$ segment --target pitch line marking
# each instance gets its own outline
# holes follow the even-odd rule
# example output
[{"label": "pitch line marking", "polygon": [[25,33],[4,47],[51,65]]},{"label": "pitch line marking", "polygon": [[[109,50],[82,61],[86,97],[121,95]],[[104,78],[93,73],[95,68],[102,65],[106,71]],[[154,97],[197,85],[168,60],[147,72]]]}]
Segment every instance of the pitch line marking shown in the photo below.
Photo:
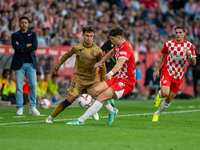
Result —
[{"label": "pitch line marking", "polygon": [[13,118],[24,118],[28,116],[26,116],[13,116]]},{"label": "pitch line marking", "polygon": [[[22,124],[37,123],[44,122],[44,120],[40,120],[42,121],[32,121],[18,122],[2,123],[0,123],[0,125],[7,125]],[[178,111],[166,112],[161,113],[163,114],[168,114],[183,113],[198,112],[200,112],[200,110],[187,110],[183,111]],[[134,114],[120,115],[114,116],[117,117],[124,117],[133,116],[148,115],[152,115],[155,113],[144,113],[140,114]],[[57,119],[53,121],[69,121],[74,119],[75,118],[71,118],[69,119]],[[102,116],[99,118],[108,118],[108,116]],[[92,117],[88,118],[91,119],[92,119]]]}]

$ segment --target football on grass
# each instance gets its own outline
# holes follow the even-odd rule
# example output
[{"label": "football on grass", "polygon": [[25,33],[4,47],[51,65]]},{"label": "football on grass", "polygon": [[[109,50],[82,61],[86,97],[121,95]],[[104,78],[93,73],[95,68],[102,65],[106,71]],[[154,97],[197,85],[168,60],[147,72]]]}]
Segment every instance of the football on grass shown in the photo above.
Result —
[{"label": "football on grass", "polygon": [[84,108],[88,108],[92,105],[93,101],[93,98],[88,94],[82,94],[76,99],[78,100],[78,104],[82,107]]},{"label": "football on grass", "polygon": [[50,106],[50,101],[47,99],[43,99],[39,102],[41,103],[39,104],[41,108],[46,109],[48,109]]}]

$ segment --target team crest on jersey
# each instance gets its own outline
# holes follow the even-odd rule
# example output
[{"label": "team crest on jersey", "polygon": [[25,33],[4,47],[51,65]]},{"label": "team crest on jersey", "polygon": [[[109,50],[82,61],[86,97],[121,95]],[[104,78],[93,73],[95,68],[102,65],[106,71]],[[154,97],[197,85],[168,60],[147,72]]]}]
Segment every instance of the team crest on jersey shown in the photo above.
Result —
[{"label": "team crest on jersey", "polygon": [[122,82],[118,82],[118,86],[122,87],[121,88],[125,86],[126,85]]},{"label": "team crest on jersey", "polygon": [[120,55],[127,55],[127,52],[122,51],[121,53],[120,51]]},{"label": "team crest on jersey", "polygon": [[91,51],[90,53],[94,58],[94,51]]},{"label": "team crest on jersey", "polygon": [[166,84],[167,82],[167,80],[164,80],[163,83]]}]

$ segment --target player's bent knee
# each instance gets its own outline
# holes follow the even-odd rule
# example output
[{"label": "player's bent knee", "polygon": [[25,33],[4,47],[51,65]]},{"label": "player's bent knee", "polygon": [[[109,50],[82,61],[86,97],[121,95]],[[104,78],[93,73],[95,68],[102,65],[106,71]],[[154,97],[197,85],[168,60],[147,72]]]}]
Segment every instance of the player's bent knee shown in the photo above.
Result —
[{"label": "player's bent knee", "polygon": [[99,93],[97,86],[96,88],[95,86],[92,90],[92,95],[93,97],[97,97]]},{"label": "player's bent knee", "polygon": [[166,97],[170,94],[169,93],[165,91],[161,91],[161,92],[162,97]]}]

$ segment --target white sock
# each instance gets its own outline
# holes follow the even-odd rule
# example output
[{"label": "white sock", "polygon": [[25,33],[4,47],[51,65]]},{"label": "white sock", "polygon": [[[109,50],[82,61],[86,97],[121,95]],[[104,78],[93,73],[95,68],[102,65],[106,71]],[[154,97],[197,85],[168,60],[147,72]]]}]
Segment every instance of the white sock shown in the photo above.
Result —
[{"label": "white sock", "polygon": [[90,106],[87,110],[82,116],[78,118],[79,122],[84,122],[86,120],[95,113],[99,111],[103,105],[103,104],[98,101],[96,101],[91,105],[93,106]]},{"label": "white sock", "polygon": [[110,101],[106,101],[103,105],[108,111],[110,115],[111,114],[114,112],[114,108],[112,106],[109,102]]},{"label": "white sock", "polygon": [[159,116],[163,111],[169,107],[171,103],[167,103],[166,101],[163,101],[160,106],[159,109],[154,113]]},{"label": "white sock", "polygon": [[160,98],[163,98],[165,97],[162,97],[161,92],[161,91],[160,89],[158,93]]},{"label": "white sock", "polygon": [[53,120],[54,118],[49,115],[48,119]]}]

